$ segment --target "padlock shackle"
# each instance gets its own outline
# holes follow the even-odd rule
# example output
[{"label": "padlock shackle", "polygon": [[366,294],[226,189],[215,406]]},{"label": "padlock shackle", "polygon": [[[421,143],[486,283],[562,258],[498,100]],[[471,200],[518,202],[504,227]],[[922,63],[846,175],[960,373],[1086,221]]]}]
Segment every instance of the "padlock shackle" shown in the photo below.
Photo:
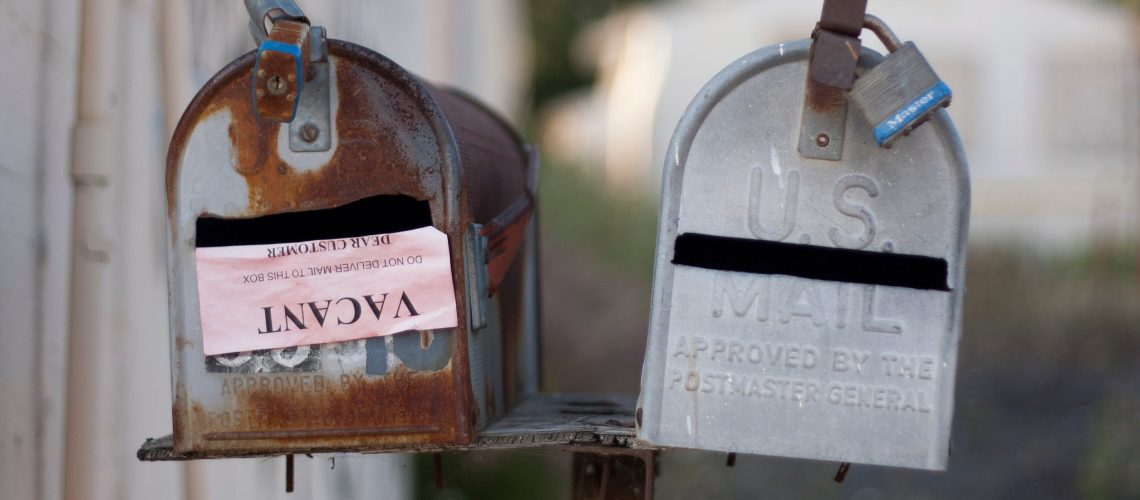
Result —
[{"label": "padlock shackle", "polygon": [[875,34],[889,52],[895,52],[903,43],[899,38],[886,24],[883,20],[876,16],[871,14],[865,14],[863,23],[863,27]]}]

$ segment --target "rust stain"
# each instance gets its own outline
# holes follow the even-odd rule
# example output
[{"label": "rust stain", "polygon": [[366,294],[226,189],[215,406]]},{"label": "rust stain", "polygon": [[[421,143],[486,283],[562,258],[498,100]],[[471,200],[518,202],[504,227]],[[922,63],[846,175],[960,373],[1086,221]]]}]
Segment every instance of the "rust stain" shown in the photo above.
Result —
[{"label": "rust stain", "polygon": [[[299,173],[278,155],[278,139],[281,127],[289,126],[260,119],[253,115],[249,103],[249,95],[241,78],[221,91],[212,105],[205,110],[202,117],[207,117],[223,109],[228,110],[232,118],[229,131],[237,171],[245,176],[248,192],[247,216],[335,206],[376,194],[405,194],[422,200],[430,197],[420,186],[418,169],[406,168],[407,156],[394,133],[377,133],[378,116],[366,116],[370,106],[357,106],[352,102],[342,103],[337,114],[339,146],[325,167]],[[359,76],[352,67],[338,73],[338,86],[352,85]]]},{"label": "rust stain", "polygon": [[847,102],[845,92],[839,89],[818,83],[810,78],[806,78],[806,97],[808,106],[813,110],[819,113],[829,114],[840,111]]},{"label": "rust stain", "polygon": [[200,434],[212,442],[210,448],[250,449],[253,440],[272,443],[274,448],[306,448],[370,446],[377,449],[440,442],[469,442],[471,437],[467,429],[450,416],[458,413],[454,375],[450,367],[431,373],[413,373],[402,367],[383,377],[346,374],[337,379],[321,374],[313,374],[324,379],[308,393],[274,388],[272,375],[232,375],[231,380],[256,379],[258,387],[250,390],[236,389],[231,404],[212,412],[201,412],[199,404],[195,403],[194,417]]},{"label": "rust stain", "polygon": [[206,420],[206,412],[204,408],[200,402],[194,401],[192,403],[190,412],[192,416],[193,422],[199,424]]},{"label": "rust stain", "polygon": [[191,424],[203,421],[206,414],[205,410],[199,402],[193,400],[188,408],[183,398],[184,388],[180,384],[175,396],[173,407],[172,417],[174,441],[173,446],[176,451],[181,453],[190,452],[195,448],[192,439]]},{"label": "rust stain", "polygon": [[173,446],[181,451],[185,451],[189,449],[189,444],[179,442],[178,436],[184,435],[187,430],[186,426],[189,420],[187,413],[188,409],[186,403],[185,396],[186,392],[184,382],[178,381],[174,390],[172,405],[172,433],[175,437]]},{"label": "rust stain", "polygon": [[187,339],[183,336],[179,334],[175,338],[175,346],[176,350],[181,351],[181,350],[193,347],[195,344],[191,341]]},{"label": "rust stain", "polygon": [[[424,189],[424,169],[435,169],[439,166],[414,164],[397,129],[415,123],[428,104],[423,102],[409,104],[398,99],[376,102],[384,94],[375,80],[374,67],[358,64],[337,64],[337,87],[342,100],[335,117],[338,147],[326,165],[315,170],[300,172],[288,165],[277,153],[280,128],[287,125],[260,119],[253,112],[249,85],[254,59],[252,51],[241,57],[208,82],[191,103],[176,128],[167,156],[167,193],[168,213],[173,215],[176,204],[178,167],[190,134],[198,124],[217,113],[227,111],[231,117],[229,132],[237,171],[245,176],[248,185],[249,203],[244,215],[250,216],[335,206],[377,194],[401,194],[424,200],[433,196]],[[330,39],[330,54],[343,56],[365,50]],[[390,123],[380,111],[386,111],[397,117],[396,123]],[[414,88],[395,89],[395,93],[416,94]],[[360,87],[374,90],[361,92]],[[386,84],[400,83],[394,79]]]},{"label": "rust stain", "polygon": [[236,170],[243,175],[248,176],[258,173],[266,165],[267,148],[243,148],[238,145],[249,145],[268,141],[272,143],[275,149],[280,125],[272,125],[264,127],[258,127],[240,126],[236,123],[230,123],[228,133],[231,143],[231,157],[236,159]]},{"label": "rust stain", "polygon": [[185,408],[183,400],[180,394],[176,392],[172,406],[172,433],[177,436],[182,433],[183,425],[183,409]]}]

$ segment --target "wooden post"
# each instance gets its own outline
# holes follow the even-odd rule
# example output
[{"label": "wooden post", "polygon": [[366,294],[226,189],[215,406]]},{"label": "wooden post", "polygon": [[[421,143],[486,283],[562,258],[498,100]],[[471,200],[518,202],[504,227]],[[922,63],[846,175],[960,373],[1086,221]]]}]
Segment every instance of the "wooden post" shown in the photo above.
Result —
[{"label": "wooden post", "polygon": [[573,445],[563,449],[573,453],[572,470],[572,489],[571,498],[575,500],[652,500],[654,493],[654,484],[656,473],[656,450],[608,446]]}]

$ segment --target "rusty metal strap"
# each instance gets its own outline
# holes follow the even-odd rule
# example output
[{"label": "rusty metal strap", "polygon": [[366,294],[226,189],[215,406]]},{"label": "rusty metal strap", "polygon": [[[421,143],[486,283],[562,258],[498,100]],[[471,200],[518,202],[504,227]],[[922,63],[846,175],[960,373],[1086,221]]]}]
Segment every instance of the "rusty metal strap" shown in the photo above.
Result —
[{"label": "rusty metal strap", "polygon": [[825,0],[819,25],[820,29],[858,37],[863,27],[865,13],[868,0]]},{"label": "rusty metal strap", "polygon": [[537,174],[538,164],[537,155],[532,148],[527,150],[528,157],[524,191],[523,195],[517,199],[506,209],[482,227],[479,235],[487,239],[487,248],[486,255],[488,294],[494,294],[499,287],[525,240],[525,235],[534,211],[534,203],[537,184]]},{"label": "rusty metal strap", "polygon": [[274,24],[282,20],[289,20],[309,24],[309,20],[293,0],[245,0],[245,4],[250,20],[250,28],[255,42],[259,44],[269,36],[265,24],[266,19]]},{"label": "rusty metal strap", "polygon": [[859,35],[862,29],[867,4],[867,0],[825,0],[820,21],[813,35],[812,51],[809,66],[809,78],[818,83],[842,90],[849,90],[853,84],[860,46]]}]

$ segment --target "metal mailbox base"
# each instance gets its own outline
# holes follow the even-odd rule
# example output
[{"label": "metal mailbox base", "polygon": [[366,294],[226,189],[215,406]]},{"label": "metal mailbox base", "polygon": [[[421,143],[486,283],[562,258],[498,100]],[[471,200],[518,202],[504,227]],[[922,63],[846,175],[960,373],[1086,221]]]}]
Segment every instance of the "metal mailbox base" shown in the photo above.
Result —
[{"label": "metal mailbox base", "polygon": [[[652,499],[658,449],[644,445],[637,439],[634,428],[636,398],[632,395],[554,394],[539,394],[524,400],[501,419],[482,430],[473,444],[462,446],[413,446],[397,449],[333,449],[315,448],[301,453],[436,453],[446,451],[469,451],[520,448],[561,445],[563,450],[573,454],[574,498],[623,498]],[[293,453],[268,453],[253,451],[236,451],[179,453],[174,450],[172,434],[159,438],[148,438],[136,453],[140,461],[175,461],[218,458],[261,457],[284,455],[291,461]],[[291,474],[287,472],[287,491],[292,491]]]},{"label": "metal mailbox base", "polygon": [[[367,448],[340,449],[334,448],[315,448],[291,453],[347,453],[408,452],[413,453],[502,449],[558,445],[586,445],[636,450],[653,450],[637,441],[634,429],[635,396],[629,395],[586,395],[539,394],[524,400],[502,418],[483,429],[473,444],[461,446],[441,446],[419,445],[395,449],[371,450]],[[148,438],[136,453],[140,461],[172,461],[217,458],[258,457],[285,455],[289,453],[267,453],[252,451],[233,451],[177,453],[173,447],[173,435],[157,438]]]}]

